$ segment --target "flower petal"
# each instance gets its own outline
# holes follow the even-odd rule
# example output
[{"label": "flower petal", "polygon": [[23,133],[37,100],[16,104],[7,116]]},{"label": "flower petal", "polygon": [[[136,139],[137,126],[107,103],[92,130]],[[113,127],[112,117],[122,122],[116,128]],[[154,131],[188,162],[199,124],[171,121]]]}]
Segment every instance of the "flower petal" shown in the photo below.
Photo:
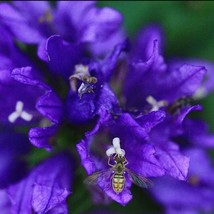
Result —
[{"label": "flower petal", "polygon": [[6,214],[10,213],[11,204],[6,190],[5,189],[1,189],[0,192],[0,206],[1,212],[2,214]]},{"label": "flower petal", "polygon": [[[62,34],[64,38],[69,41],[75,41],[79,42],[81,38],[83,29],[80,27],[82,20],[86,18],[88,16],[86,15],[89,10],[95,6],[96,2],[94,1],[59,1],[55,4],[57,4],[57,8],[55,16],[57,29],[61,36]],[[79,9],[77,11],[76,7],[77,8]]]},{"label": "flower petal", "polygon": [[193,111],[198,110],[196,111],[200,111],[202,110],[202,106],[198,105],[196,105],[189,107],[185,107],[181,110],[180,114],[176,117],[176,120],[177,124],[181,124],[184,120],[187,115],[188,114]]},{"label": "flower petal", "polygon": [[[139,141],[138,144],[136,142],[132,141],[132,143],[129,139],[129,142],[127,141],[123,143],[122,147],[126,152],[126,157],[129,162],[129,165],[127,165],[127,168],[131,169],[135,174],[137,174],[141,175],[145,177],[154,177],[161,176],[165,174],[165,171],[163,167],[157,157],[156,150],[152,145],[148,144],[139,145]],[[133,145],[130,145],[130,141],[131,143]]]},{"label": "flower petal", "polygon": [[214,146],[214,135],[208,132],[208,126],[205,122],[198,120],[192,120],[188,119],[190,120],[185,120],[183,124],[184,132],[185,137],[193,144],[201,147],[208,148],[213,148]]},{"label": "flower petal", "polygon": [[57,132],[58,126],[56,125],[51,125],[53,126],[42,128],[38,127],[34,128],[31,128],[28,134],[29,135],[29,139],[33,145],[39,148],[44,148],[48,151],[51,151],[52,147],[50,138],[56,134]]},{"label": "flower petal", "polygon": [[48,90],[51,88],[48,86],[40,80],[39,81],[38,74],[31,68],[33,67],[27,66],[27,67],[17,68],[16,68],[12,71],[11,76],[16,80],[24,84],[40,87],[40,88]]},{"label": "flower petal", "polygon": [[69,193],[73,166],[71,157],[66,154],[59,154],[42,163],[31,172],[25,179],[9,188],[9,193],[12,204],[11,213],[31,213],[33,208],[37,213],[44,213],[60,206],[60,208],[66,203],[65,201]]},{"label": "flower petal", "polygon": [[109,81],[112,75],[112,73],[116,66],[117,61],[118,63],[119,56],[120,56],[122,52],[127,51],[129,48],[129,44],[128,40],[123,40],[125,41],[114,46],[114,50],[112,51],[111,55],[106,57],[103,61],[101,67],[102,65],[101,70],[102,72],[104,77],[104,81]]},{"label": "flower petal", "polygon": [[91,8],[86,15],[85,20],[84,18],[81,24],[80,22],[80,26],[84,29],[83,33],[81,37],[81,41],[88,42],[93,42],[97,40],[101,40],[101,41],[106,39],[119,28],[122,22],[122,17],[120,13],[113,9],[105,7],[106,8],[99,9],[101,8]]},{"label": "flower petal", "polygon": [[160,146],[161,147],[156,146],[156,156],[159,162],[161,163],[165,170],[167,174],[180,180],[186,180],[187,175],[189,166],[189,158],[181,154],[177,145],[171,142],[164,142],[164,145]]},{"label": "flower petal", "polygon": [[63,109],[62,104],[60,100],[56,94],[52,91],[50,87],[40,80],[35,78],[33,75],[32,68],[30,67],[25,67],[21,68],[18,68],[14,69],[12,73],[12,77],[16,80],[20,82],[31,86],[35,86],[43,91],[43,95],[40,95],[40,96],[37,101],[36,106],[37,110],[44,116],[49,119],[53,123],[49,126],[42,128],[38,127],[36,128],[32,128],[29,132],[29,138],[32,144],[38,147],[39,148],[45,148],[50,151],[51,147],[51,146],[49,142],[49,138],[55,134],[56,134],[58,125],[63,115]]},{"label": "flower petal", "polygon": [[[63,202],[65,203],[65,201],[67,197],[70,193],[65,189],[60,188],[56,186],[51,186],[41,185],[37,183],[36,183],[33,188],[33,192],[32,205],[35,211],[41,213],[41,212],[45,213],[57,206]],[[54,192],[53,190],[54,188]]]},{"label": "flower petal", "polygon": [[[166,85],[166,80],[165,73],[167,68],[163,58],[159,53],[159,44],[156,39],[153,43],[153,51],[150,57],[146,61],[142,61],[132,62],[125,82],[123,90],[127,101],[126,105],[129,107],[133,107],[137,108],[142,109],[143,106],[147,104],[146,99],[147,96],[153,96],[157,100],[161,99],[160,95],[162,90]],[[167,76],[169,75],[167,72]]]},{"label": "flower petal", "polygon": [[143,127],[144,129],[145,127],[146,132],[149,133],[153,127],[154,127],[158,124],[160,123],[165,119],[166,115],[164,111],[154,111],[146,115],[141,116],[137,118],[136,119],[137,123]]},{"label": "flower petal", "polygon": [[[46,44],[40,47],[40,51],[40,55],[44,56],[48,56],[46,57],[48,64],[50,67],[50,71],[54,73],[54,74],[61,75],[66,78],[68,79],[68,78],[74,71],[74,66],[79,63],[80,58],[81,54],[81,45],[70,43],[65,42],[60,35],[53,35],[46,40]],[[41,48],[45,48],[42,50]]]},{"label": "flower petal", "polygon": [[179,68],[179,69],[172,71],[172,75],[168,78],[167,91],[164,96],[164,92],[162,97],[164,100],[164,98],[170,101],[172,101],[178,98],[183,97],[191,97],[196,91],[200,86],[203,80],[206,71],[205,67],[188,65],[186,64]]},{"label": "flower petal", "polygon": [[96,167],[94,162],[92,158],[90,157],[89,150],[89,139],[84,139],[86,140],[81,140],[79,144],[78,143],[76,147],[81,159],[81,163],[84,167],[86,170],[87,174],[91,175],[93,173],[96,171]]},{"label": "flower petal", "polygon": [[134,60],[138,60],[139,59],[145,61],[149,59],[153,52],[154,45],[154,41],[158,41],[158,52],[160,53],[162,52],[163,40],[162,32],[160,26],[155,25],[151,25],[146,27],[142,30],[141,30],[138,36],[136,44],[134,45],[134,49],[132,54],[134,58]]},{"label": "flower petal", "polygon": [[9,28],[12,33],[18,40],[28,43],[36,43],[40,42],[43,38],[39,31],[29,24],[28,20],[23,17],[22,13],[10,5],[6,3],[1,3],[0,6],[0,14],[1,22]]},{"label": "flower petal", "polygon": [[62,118],[63,112],[63,108],[61,100],[56,95],[53,91],[49,91],[44,94],[44,95],[40,97],[36,104],[36,107],[39,112],[44,116],[48,118],[53,122],[55,123],[59,123]]}]

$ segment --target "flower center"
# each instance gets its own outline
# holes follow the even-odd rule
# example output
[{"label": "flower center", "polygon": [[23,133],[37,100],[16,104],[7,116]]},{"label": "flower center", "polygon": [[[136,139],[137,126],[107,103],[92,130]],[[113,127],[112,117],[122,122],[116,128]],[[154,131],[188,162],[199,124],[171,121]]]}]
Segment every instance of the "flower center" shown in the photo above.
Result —
[{"label": "flower center", "polygon": [[189,183],[194,186],[198,186],[200,182],[200,178],[198,176],[194,175],[193,175],[189,177],[188,180]]},{"label": "flower center", "polygon": [[8,120],[12,123],[14,123],[19,117],[26,121],[31,121],[31,120],[33,117],[34,116],[30,114],[25,111],[23,111],[24,105],[25,104],[21,101],[17,101],[15,109],[15,111],[11,113],[8,117]]},{"label": "flower center", "polygon": [[121,149],[120,144],[120,139],[117,137],[113,139],[112,142],[113,146],[112,146],[108,149],[106,151],[106,155],[109,157],[114,154],[116,154],[123,157],[125,156],[125,150]]},{"label": "flower center", "polygon": [[[73,91],[77,91],[81,100],[82,95],[86,93],[94,93],[95,85],[97,82],[97,78],[90,75],[89,71],[89,67],[81,64],[75,66],[75,70],[74,74],[69,77],[70,83],[70,85],[73,90]],[[77,90],[78,80],[82,81],[81,82],[81,83],[78,89]]]},{"label": "flower center", "polygon": [[166,100],[157,101],[154,97],[150,96],[149,95],[146,99],[146,101],[150,104],[152,108],[151,108],[150,112],[155,111],[157,111],[162,107],[168,106],[166,105],[168,104]]},{"label": "flower center", "polygon": [[53,17],[50,10],[46,10],[48,11],[45,11],[43,15],[39,17],[38,21],[40,24],[45,23],[51,23],[53,21]]}]

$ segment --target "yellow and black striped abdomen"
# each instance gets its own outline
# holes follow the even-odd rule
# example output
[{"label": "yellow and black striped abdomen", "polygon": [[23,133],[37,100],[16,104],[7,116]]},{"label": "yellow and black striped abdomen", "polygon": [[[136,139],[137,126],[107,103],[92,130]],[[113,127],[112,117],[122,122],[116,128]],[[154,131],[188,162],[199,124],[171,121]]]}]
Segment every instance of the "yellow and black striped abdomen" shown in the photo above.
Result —
[{"label": "yellow and black striped abdomen", "polygon": [[124,189],[125,179],[123,174],[119,174],[115,173],[112,178],[112,187],[115,192],[115,193],[119,194]]}]

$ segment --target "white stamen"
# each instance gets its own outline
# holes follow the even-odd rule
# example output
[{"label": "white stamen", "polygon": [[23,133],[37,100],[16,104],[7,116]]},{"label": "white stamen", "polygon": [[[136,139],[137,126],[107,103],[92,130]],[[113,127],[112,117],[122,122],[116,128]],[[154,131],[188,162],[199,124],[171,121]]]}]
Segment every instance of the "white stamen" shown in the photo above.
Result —
[{"label": "white stamen", "polygon": [[112,141],[114,148],[120,148],[120,139],[117,137],[112,140]]},{"label": "white stamen", "polygon": [[20,101],[17,101],[16,106],[15,108],[17,113],[20,114],[21,114],[22,111],[24,106],[24,103]]},{"label": "white stamen", "polygon": [[120,139],[117,137],[113,139],[112,142],[113,146],[112,146],[108,149],[106,150],[106,154],[108,157],[114,154],[119,154],[117,155],[125,156],[125,152],[122,148],[121,150],[120,143]]},{"label": "white stamen", "polygon": [[108,157],[115,153],[115,148],[114,147],[110,147],[110,148],[106,150],[106,154]]},{"label": "white stamen", "polygon": [[157,101],[154,97],[150,96],[149,95],[146,99],[146,101],[152,106],[152,110],[151,108],[150,112],[154,111],[158,111],[161,107],[163,107],[167,105],[167,101],[165,100]]},{"label": "white stamen", "polygon": [[19,117],[26,121],[30,121],[33,117],[33,116],[25,111],[23,111],[24,103],[21,101],[17,101],[15,109],[15,111],[11,113],[8,117],[8,120],[12,123],[14,123]]},{"label": "white stamen", "polygon": [[82,64],[79,64],[75,65],[75,73],[83,73],[85,76],[86,74],[89,75],[89,67]]},{"label": "white stamen", "polygon": [[18,112],[14,112],[12,113],[8,116],[8,120],[12,123],[14,123],[19,116],[17,113]]},{"label": "white stamen", "polygon": [[208,93],[205,87],[201,86],[202,87],[199,87],[193,96],[194,99],[201,99],[205,97],[205,95],[206,97]]},{"label": "white stamen", "polygon": [[20,116],[23,120],[27,121],[31,121],[31,120],[33,116],[25,111],[23,111]]},{"label": "white stamen", "polygon": [[125,154],[125,151],[124,150],[120,148],[116,148],[115,150],[117,155],[118,154],[122,156],[126,155]]},{"label": "white stamen", "polygon": [[79,88],[78,89],[78,93],[81,94],[83,93],[81,92],[84,92],[85,83],[82,82]]}]

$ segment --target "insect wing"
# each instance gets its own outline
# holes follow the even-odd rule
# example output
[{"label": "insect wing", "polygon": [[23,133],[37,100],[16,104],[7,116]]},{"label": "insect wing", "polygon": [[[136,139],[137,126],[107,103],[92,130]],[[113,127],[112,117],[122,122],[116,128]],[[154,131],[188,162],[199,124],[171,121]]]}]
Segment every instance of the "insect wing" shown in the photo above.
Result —
[{"label": "insect wing", "polygon": [[149,188],[153,186],[153,185],[152,181],[140,175],[137,175],[130,170],[128,169],[126,169],[126,173],[127,171],[129,175],[130,175],[131,179],[132,182],[138,186],[142,188]]},{"label": "insect wing", "polygon": [[112,168],[109,168],[109,169],[96,172],[89,176],[84,180],[84,183],[90,185],[96,185],[99,178],[100,179],[108,179],[112,173],[113,169],[112,171]]}]

